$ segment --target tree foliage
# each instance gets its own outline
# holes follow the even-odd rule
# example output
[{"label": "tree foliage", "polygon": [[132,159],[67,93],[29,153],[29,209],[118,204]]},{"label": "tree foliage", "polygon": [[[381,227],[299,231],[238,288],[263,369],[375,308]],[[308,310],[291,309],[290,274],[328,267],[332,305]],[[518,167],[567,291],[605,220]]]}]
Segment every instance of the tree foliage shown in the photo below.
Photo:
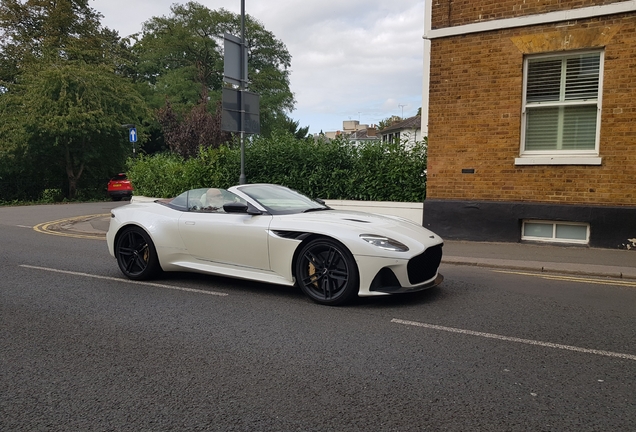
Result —
[{"label": "tree foliage", "polygon": [[378,130],[382,130],[393,125],[402,121],[402,118],[396,115],[394,115],[382,120],[378,123]]},{"label": "tree foliage", "polygon": [[309,126],[300,127],[300,122],[286,115],[277,118],[274,129],[281,132],[287,132],[294,136],[297,139],[302,139],[309,138]]},{"label": "tree foliage", "polygon": [[[153,108],[164,107],[167,99],[178,118],[183,118],[204,96],[209,97],[208,111],[214,112],[223,87],[223,34],[228,33],[240,36],[240,16],[224,9],[212,10],[193,1],[182,5],[176,4],[171,7],[171,14],[167,17],[154,17],[144,23],[142,34],[136,36],[132,49],[138,59],[135,70],[135,78],[147,96]],[[248,68],[249,90],[260,94],[261,131],[267,136],[275,127],[276,120],[285,117],[287,111],[293,110],[294,98],[289,86],[291,57],[283,43],[254,18],[246,15],[245,36],[248,53]]]},{"label": "tree foliage", "polygon": [[121,124],[127,122],[141,123],[147,114],[145,104],[139,95],[135,95],[132,84],[115,75],[106,65],[88,65],[82,62],[66,62],[61,64],[45,65],[39,69],[23,75],[20,84],[15,86],[5,96],[8,108],[19,106],[20,119],[15,121],[25,136],[26,150],[34,159],[43,154],[47,157],[50,165],[66,173],[69,188],[68,197],[74,197],[78,181],[86,169],[98,169],[101,164],[112,165],[115,160],[122,163],[127,151],[122,135]]},{"label": "tree foliage", "polygon": [[29,69],[34,62],[75,61],[79,60],[91,64],[109,64],[113,67],[124,63],[126,52],[115,31],[100,26],[100,14],[88,6],[88,0],[1,0],[0,5],[0,80],[11,83],[16,81],[18,76]]},{"label": "tree foliage", "polygon": [[92,176],[109,177],[108,169],[120,169],[125,159],[126,147],[121,123],[135,123],[141,125],[149,115],[144,102],[128,80],[121,75],[129,57],[115,32],[101,27],[98,13],[89,7],[87,0],[0,0],[0,76],[2,88],[0,95],[0,125],[0,151],[19,164],[15,166],[0,165],[0,175],[17,175],[34,180],[66,178],[68,198],[74,198],[79,180],[88,173]]},{"label": "tree foliage", "polygon": [[217,148],[222,144],[228,142],[231,138],[230,134],[221,130],[221,110],[220,103],[217,103],[217,108],[214,114],[209,113],[206,108],[206,104],[202,101],[192,109],[181,122],[168,100],[166,106],[158,111],[157,116],[164,133],[164,139],[170,150],[186,159],[196,156],[200,148]]}]

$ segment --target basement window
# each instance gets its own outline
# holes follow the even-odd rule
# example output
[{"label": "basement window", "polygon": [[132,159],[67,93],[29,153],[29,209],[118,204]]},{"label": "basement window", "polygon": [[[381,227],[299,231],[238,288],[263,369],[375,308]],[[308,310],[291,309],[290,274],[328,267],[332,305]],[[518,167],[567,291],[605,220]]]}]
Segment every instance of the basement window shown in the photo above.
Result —
[{"label": "basement window", "polygon": [[524,220],[522,226],[522,240],[562,243],[589,244],[589,224],[557,221],[529,220]]}]

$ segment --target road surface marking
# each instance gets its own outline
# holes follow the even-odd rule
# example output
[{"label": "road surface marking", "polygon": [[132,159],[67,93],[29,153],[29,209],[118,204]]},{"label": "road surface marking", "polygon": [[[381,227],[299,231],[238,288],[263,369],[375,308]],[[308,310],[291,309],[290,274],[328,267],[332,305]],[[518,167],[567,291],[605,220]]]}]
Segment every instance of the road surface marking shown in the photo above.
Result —
[{"label": "road surface marking", "polygon": [[545,347],[586,353],[632,360],[636,361],[636,355],[627,354],[608,351],[583,348],[572,346],[539,341],[505,336],[462,329],[429,324],[413,321],[397,319],[392,319],[391,322],[400,324],[431,329],[436,330],[469,335],[505,341]]},{"label": "road surface marking", "polygon": [[31,229],[34,227],[30,226],[20,225],[15,225],[18,227],[27,228]]},{"label": "road surface marking", "polygon": [[100,217],[105,217],[109,216],[109,212],[104,214],[88,215],[69,218],[46,222],[34,226],[33,229],[37,232],[53,235],[77,238],[97,239],[101,240],[105,240],[106,233],[84,234],[77,232],[57,231],[53,228],[63,223],[68,224],[72,224],[77,222],[84,221]]},{"label": "road surface marking", "polygon": [[542,273],[534,273],[500,270],[492,270],[495,272],[501,273],[521,275],[538,277],[551,280],[556,280],[576,282],[593,284],[608,285],[632,287],[636,287],[636,281],[618,280],[614,279],[610,280],[604,279],[594,279],[581,277],[571,276],[550,275]]},{"label": "road surface marking", "polygon": [[167,285],[154,283],[138,281],[127,279],[110,277],[77,272],[49,268],[27,265],[19,265],[20,267],[40,270],[71,275],[89,277],[93,278],[140,285],[149,286],[196,293],[219,296],[226,296],[229,294],[224,293],[181,287]]}]

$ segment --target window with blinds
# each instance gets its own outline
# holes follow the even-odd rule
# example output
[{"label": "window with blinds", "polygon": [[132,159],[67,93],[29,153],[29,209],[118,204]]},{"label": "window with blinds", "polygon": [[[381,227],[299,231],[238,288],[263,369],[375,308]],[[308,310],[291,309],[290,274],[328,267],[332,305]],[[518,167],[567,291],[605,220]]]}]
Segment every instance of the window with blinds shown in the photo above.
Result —
[{"label": "window with blinds", "polygon": [[523,118],[524,128],[522,153],[538,154],[560,152],[597,152],[597,132],[600,116],[600,89],[602,62],[602,53],[598,51],[559,56],[527,57],[525,67],[525,85]]}]

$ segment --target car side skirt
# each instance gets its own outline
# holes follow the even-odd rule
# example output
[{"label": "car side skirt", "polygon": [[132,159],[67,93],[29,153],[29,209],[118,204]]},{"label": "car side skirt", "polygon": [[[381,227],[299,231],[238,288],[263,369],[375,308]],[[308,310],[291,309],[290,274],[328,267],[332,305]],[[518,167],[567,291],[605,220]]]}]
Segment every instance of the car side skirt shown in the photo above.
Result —
[{"label": "car side skirt", "polygon": [[184,260],[173,261],[166,265],[161,266],[165,271],[188,271],[200,273],[210,274],[238,279],[250,280],[281,285],[291,286],[295,283],[271,271],[257,269],[207,261],[199,260],[192,260],[182,259]]}]

